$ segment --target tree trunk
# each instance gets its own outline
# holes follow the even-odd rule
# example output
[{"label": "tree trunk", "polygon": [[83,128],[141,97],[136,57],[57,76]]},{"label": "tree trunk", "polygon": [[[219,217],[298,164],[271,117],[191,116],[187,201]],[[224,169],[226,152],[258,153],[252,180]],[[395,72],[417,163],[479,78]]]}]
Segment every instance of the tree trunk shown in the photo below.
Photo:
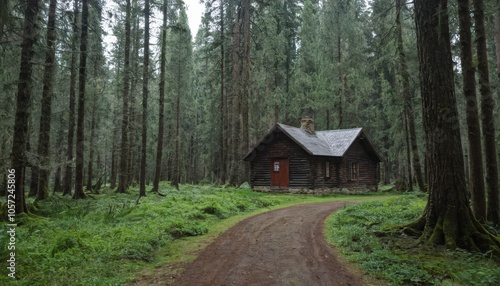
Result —
[{"label": "tree trunk", "polygon": [[139,24],[139,18],[137,17],[138,5],[138,0],[133,0],[131,5],[131,36],[133,39],[133,43],[131,43],[130,68],[129,108],[128,132],[129,140],[128,151],[129,149],[127,165],[127,182],[126,184],[127,188],[134,182],[138,181],[137,175],[140,175],[140,161],[141,147],[138,141],[140,130],[139,130],[142,125],[140,122],[139,111],[136,104],[138,92],[139,70],[140,29]]},{"label": "tree trunk", "polygon": [[62,191],[61,178],[61,167],[59,166],[56,171],[56,172],[54,180],[54,185],[53,192],[55,193],[60,192]]},{"label": "tree trunk", "polygon": [[418,54],[420,67],[420,81],[423,103],[423,117],[428,161],[429,181],[429,196],[427,205],[421,218],[404,229],[407,234],[421,235],[421,240],[434,244],[440,244],[452,249],[457,247],[485,252],[491,250],[500,256],[500,240],[487,232],[475,218],[469,205],[464,177],[464,163],[461,145],[460,130],[454,90],[453,69],[448,23],[447,0],[415,0],[415,9]]},{"label": "tree trunk", "polygon": [[[391,184],[391,161],[388,159],[386,159],[386,160],[383,165],[384,165],[384,184],[387,185]],[[385,158],[388,158],[387,154]]]},{"label": "tree trunk", "polygon": [[92,110],[91,119],[91,126],[89,142],[89,154],[88,165],[86,190],[90,191],[94,191],[92,187],[93,172],[94,154],[94,137],[96,125],[96,105],[97,98],[94,93]]},{"label": "tree trunk", "polygon": [[240,134],[240,99],[241,87],[240,89],[241,81],[240,47],[241,39],[241,5],[237,4],[233,30],[232,72],[231,104],[231,114],[230,118],[231,132],[230,136],[231,140],[230,149],[231,147],[230,172],[229,183],[232,185],[236,185],[239,179],[240,169],[240,165],[238,161]]},{"label": "tree trunk", "polygon": [[131,32],[131,5],[130,0],[126,0],[125,37],[125,45],[124,50],[125,54],[124,59],[124,74],[123,103],[122,126],[121,135],[122,133],[121,144],[121,151],[119,171],[119,180],[116,192],[121,193],[125,193],[128,186],[128,158],[130,150],[129,149],[128,139],[129,111],[128,102],[129,98],[130,62]]},{"label": "tree trunk", "polygon": [[55,51],[56,31],[55,27],[56,15],[57,0],[50,0],[49,5],[47,28],[46,56],[45,60],[41,109],[41,113],[39,129],[38,148],[38,155],[39,161],[37,165],[38,169],[38,182],[36,200],[44,200],[47,196],[49,187],[50,159],[49,153],[50,143],[50,136],[53,84],[53,80],[55,60]]},{"label": "tree trunk", "polygon": [[[179,76],[178,83],[176,87],[175,114],[176,115],[175,120],[175,133],[174,137],[175,143],[175,147],[173,172],[173,176],[171,181],[171,185],[175,187],[179,191],[180,175],[180,161],[179,157],[180,147],[180,106],[181,86],[180,81],[181,83],[181,73],[180,68],[181,70],[180,64],[181,66],[180,60],[177,65],[177,75]],[[179,33],[181,32],[176,32]]]},{"label": "tree trunk", "polygon": [[484,22],[484,5],[482,0],[474,0],[474,13],[476,41],[479,81],[481,97],[481,107],[482,133],[484,141],[484,146],[486,173],[486,183],[488,196],[487,209],[487,220],[498,225],[500,224],[500,211],[499,206],[500,202],[499,195],[498,169],[496,152],[495,131],[494,102],[489,81],[489,76],[488,59],[486,41],[486,34]]},{"label": "tree trunk", "polygon": [[9,5],[9,1],[7,0],[1,0],[0,3],[0,41],[2,40],[4,32],[4,28],[7,21],[8,21],[9,15],[9,9],[8,11]]},{"label": "tree trunk", "polygon": [[500,82],[500,0],[496,0],[496,10],[494,13],[493,19],[494,23],[493,22],[494,28],[494,35],[493,33],[495,44],[496,61],[497,71],[497,77]]},{"label": "tree trunk", "polygon": [[401,77],[403,92],[405,113],[408,126],[409,142],[406,143],[411,145],[411,152],[412,156],[411,165],[416,178],[419,189],[424,192],[426,191],[425,185],[424,185],[421,167],[416,134],[414,114],[412,100],[409,83],[409,75],[406,60],[406,55],[404,50],[402,32],[402,26],[400,18],[401,10],[402,7],[401,0],[396,0],[396,8],[397,12],[396,17],[396,26],[398,37],[398,47]]},{"label": "tree trunk", "polygon": [[164,134],[164,108],[165,92],[166,62],[166,53],[167,21],[167,14],[168,0],[164,0],[163,7],[163,22],[161,38],[160,72],[159,97],[159,106],[158,139],[156,159],[155,174],[152,192],[159,192],[159,183],[161,175],[161,168],[163,148]]},{"label": "tree trunk", "polygon": [[[219,148],[220,157],[218,158],[214,158],[216,162],[214,165],[218,167],[220,170],[218,175],[221,183],[224,184],[226,180],[227,166],[227,156],[226,141],[225,137],[226,133],[226,126],[225,122],[227,119],[227,112],[225,86],[225,48],[224,13],[224,2],[225,1],[221,0],[219,9],[220,9],[220,51],[221,62],[220,63],[220,136],[219,140],[220,150]],[[221,157],[223,162],[218,161]]]},{"label": "tree trunk", "polygon": [[111,160],[111,165],[110,184],[110,189],[114,189],[116,186],[117,173],[116,168],[116,152],[114,136],[113,137],[113,142]]},{"label": "tree trunk", "polygon": [[69,102],[68,136],[67,139],[67,159],[64,179],[63,188],[63,195],[71,194],[72,187],[73,169],[73,150],[75,127],[75,109],[76,87],[77,63],[78,57],[77,59],[78,32],[78,0],[74,0],[74,11],[72,27],[73,26],[72,46],[71,69],[70,81]]},{"label": "tree trunk", "polygon": [[326,130],[330,130],[330,110],[328,109],[326,109]]},{"label": "tree trunk", "polygon": [[[339,120],[338,127],[339,129],[343,127],[343,104],[342,100],[343,94],[343,74],[341,64],[342,64],[342,60],[341,39],[340,24],[339,22],[337,23],[339,28],[337,38],[338,51],[337,55],[338,69],[338,77],[340,86],[338,89],[338,95],[339,99],[338,108],[338,116]],[[337,16],[338,18],[339,16],[340,12]]]},{"label": "tree trunk", "polygon": [[72,198],[78,199],[85,198],[86,196],[83,190],[83,180],[84,158],[84,131],[85,99],[86,75],[87,48],[88,28],[88,21],[89,7],[88,0],[83,0],[82,5],[82,27],[81,31],[80,54],[79,79],[78,104],[77,129],[76,134],[76,141],[77,145],[76,152],[75,186],[75,192]]},{"label": "tree trunk", "polygon": [[142,143],[141,157],[140,180],[140,196],[146,196],[146,161],[147,139],[147,106],[149,78],[149,19],[150,9],[149,0],[145,0],[145,12],[144,49],[144,56],[143,79],[143,100],[142,105],[143,109],[142,118],[142,135],[141,139]]},{"label": "tree trunk", "polygon": [[235,159],[240,168],[239,180],[236,185],[238,185],[249,180],[250,173],[248,161],[242,161],[242,157],[250,150],[249,141],[249,106],[250,84],[250,70],[251,66],[250,59],[250,20],[251,0],[244,0],[242,5],[243,5],[243,56],[241,97],[240,110],[241,117],[240,144],[240,149]]},{"label": "tree trunk", "polygon": [[412,193],[413,189],[413,185],[412,170],[411,161],[410,142],[408,127],[408,116],[406,113],[406,109],[402,114],[404,127],[405,131],[406,148],[407,158],[407,166],[408,178],[407,176],[408,182],[408,187],[407,191]]},{"label": "tree trunk", "polygon": [[463,73],[463,91],[466,101],[466,115],[469,150],[468,154],[470,170],[471,202],[475,217],[480,221],[485,221],[486,217],[486,203],[483,172],[481,138],[478,107],[476,95],[475,70],[473,63],[471,27],[471,21],[469,0],[458,0],[458,6],[459,26],[461,53],[461,66]]},{"label": "tree trunk", "polygon": [[[31,169],[30,186],[28,196],[31,197],[36,197],[36,196],[38,192],[39,172],[39,169],[38,164],[34,164],[36,165],[32,165]],[[30,149],[31,148],[27,148],[28,153]]]},{"label": "tree trunk", "polygon": [[27,163],[26,148],[26,143],[29,139],[28,128],[33,81],[32,80],[34,50],[33,48],[36,41],[37,31],[36,21],[39,12],[40,4],[38,0],[31,0],[26,2],[26,8],[24,17],[23,32],[23,40],[21,48],[21,61],[16,102],[16,108],[11,159],[12,157],[12,168],[15,173],[15,206],[16,214],[19,214],[28,212],[25,200],[25,194],[24,190],[25,184],[25,172]]}]

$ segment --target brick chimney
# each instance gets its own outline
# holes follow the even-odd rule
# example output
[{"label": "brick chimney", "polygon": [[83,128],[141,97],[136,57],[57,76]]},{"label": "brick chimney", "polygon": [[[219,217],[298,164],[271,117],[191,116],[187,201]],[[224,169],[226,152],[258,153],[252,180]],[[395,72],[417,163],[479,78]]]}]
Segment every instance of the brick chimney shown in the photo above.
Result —
[{"label": "brick chimney", "polygon": [[308,116],[306,116],[302,118],[300,122],[301,124],[301,130],[302,130],[310,134],[314,134],[315,133],[314,128],[314,121]]}]

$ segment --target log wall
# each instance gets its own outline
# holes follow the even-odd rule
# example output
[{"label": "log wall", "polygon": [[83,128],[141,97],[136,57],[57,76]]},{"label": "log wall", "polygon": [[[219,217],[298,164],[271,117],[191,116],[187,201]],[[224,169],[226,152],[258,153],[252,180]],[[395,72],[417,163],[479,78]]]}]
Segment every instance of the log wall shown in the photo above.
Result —
[{"label": "log wall", "polygon": [[309,155],[298,145],[286,136],[279,132],[275,132],[273,135],[273,140],[268,144],[259,146],[259,150],[254,158],[251,162],[251,175],[250,182],[252,186],[270,186],[271,182],[271,158],[289,158],[289,188],[301,188],[308,187],[310,183],[309,178],[310,178]]},{"label": "log wall", "polygon": [[[351,146],[346,153],[342,159],[340,163],[340,167],[339,174],[340,184],[345,187],[353,187],[376,186],[378,185],[377,168],[377,163],[371,155],[367,153],[361,144],[356,140]],[[351,180],[349,175],[350,171],[350,167],[351,163],[359,163],[359,174],[358,179]]]}]

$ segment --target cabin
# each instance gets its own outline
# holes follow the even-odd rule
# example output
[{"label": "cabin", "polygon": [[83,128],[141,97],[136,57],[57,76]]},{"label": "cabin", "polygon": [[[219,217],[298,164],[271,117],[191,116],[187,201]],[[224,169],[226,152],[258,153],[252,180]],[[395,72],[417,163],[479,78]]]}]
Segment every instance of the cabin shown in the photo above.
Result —
[{"label": "cabin", "polygon": [[244,160],[250,161],[250,184],[254,190],[269,192],[307,193],[342,193],[376,191],[379,182],[378,165],[382,159],[362,128],[316,131],[314,129],[314,121],[310,118],[302,118],[300,128],[277,123],[256,146],[245,155]]}]

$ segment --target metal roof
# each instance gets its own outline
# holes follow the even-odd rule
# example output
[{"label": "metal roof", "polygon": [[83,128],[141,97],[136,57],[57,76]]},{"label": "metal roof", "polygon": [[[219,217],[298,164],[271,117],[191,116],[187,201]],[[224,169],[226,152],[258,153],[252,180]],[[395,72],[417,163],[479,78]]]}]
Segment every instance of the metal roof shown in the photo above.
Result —
[{"label": "metal roof", "polygon": [[244,160],[248,159],[252,153],[256,151],[257,147],[269,139],[269,135],[278,129],[284,133],[307,152],[312,155],[319,156],[342,157],[356,139],[362,134],[362,138],[367,139],[368,146],[377,158],[382,162],[382,159],[364,133],[361,128],[344,129],[320,131],[310,133],[299,128],[278,123],[271,129],[262,141],[261,141],[245,155]]}]

